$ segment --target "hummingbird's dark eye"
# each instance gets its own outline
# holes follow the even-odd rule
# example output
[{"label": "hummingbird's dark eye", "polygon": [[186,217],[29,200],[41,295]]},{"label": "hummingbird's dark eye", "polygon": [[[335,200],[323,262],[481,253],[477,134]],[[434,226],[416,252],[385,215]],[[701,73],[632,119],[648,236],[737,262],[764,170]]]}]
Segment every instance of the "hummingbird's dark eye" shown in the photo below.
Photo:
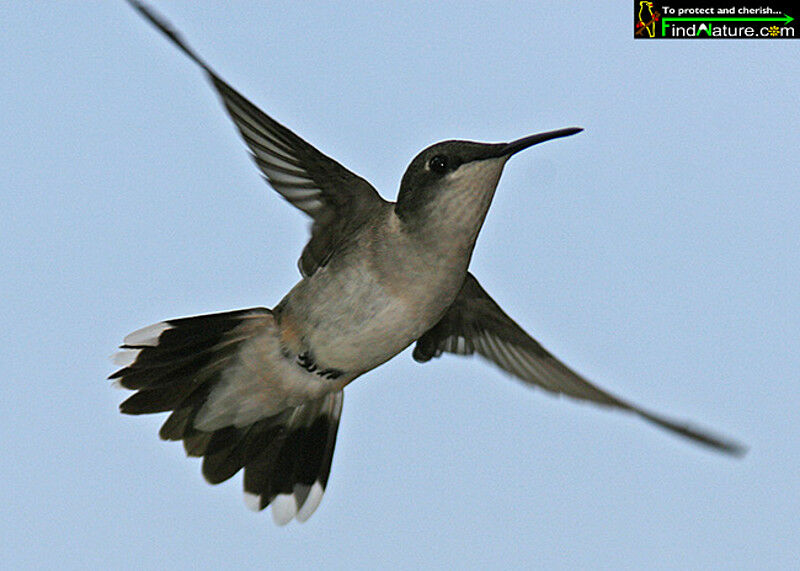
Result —
[{"label": "hummingbird's dark eye", "polygon": [[446,172],[448,169],[448,162],[447,157],[440,155],[436,155],[430,159],[428,165],[431,171],[441,174]]}]

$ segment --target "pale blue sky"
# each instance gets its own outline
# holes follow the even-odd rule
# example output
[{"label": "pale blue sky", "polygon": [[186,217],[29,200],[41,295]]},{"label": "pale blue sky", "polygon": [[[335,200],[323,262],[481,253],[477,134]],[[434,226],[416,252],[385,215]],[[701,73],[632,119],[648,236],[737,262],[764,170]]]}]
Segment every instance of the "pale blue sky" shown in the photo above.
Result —
[{"label": "pale blue sky", "polygon": [[633,42],[629,2],[599,11],[597,3],[404,3],[402,8],[380,3],[164,2],[154,3],[223,77],[278,120],[394,198],[405,166],[421,148],[442,139],[507,140],[548,129],[580,124],[586,132],[525,151],[509,162],[475,252],[472,270],[502,307],[553,352],[597,383],[635,402],[740,439],[752,448],[744,460],[731,459],[681,441],[634,418],[532,391],[483,361],[448,356],[422,367],[406,352],[348,387],[327,496],[310,522],[277,529],[266,512],[254,515],[242,505],[239,478],[211,488],[178,444],[158,441],[163,416],[123,417],[116,409],[124,394],[107,386],[108,357],[127,332],[165,318],[277,303],[298,278],[295,262],[307,236],[307,221],[263,183],[202,73],[122,2],[6,2],[1,10],[0,155],[0,316],[1,566],[157,568],[374,568],[380,565],[476,568],[787,568],[797,563],[800,522],[800,193],[799,41]]}]

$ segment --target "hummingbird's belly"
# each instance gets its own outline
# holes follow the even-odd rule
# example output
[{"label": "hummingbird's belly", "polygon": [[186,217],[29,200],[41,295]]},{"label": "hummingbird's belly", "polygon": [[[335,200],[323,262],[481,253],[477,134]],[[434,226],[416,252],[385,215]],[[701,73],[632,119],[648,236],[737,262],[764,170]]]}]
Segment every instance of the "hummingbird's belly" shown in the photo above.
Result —
[{"label": "hummingbird's belly", "polygon": [[343,371],[347,377],[359,375],[385,362],[406,348],[432,326],[451,302],[454,295],[443,294],[442,287],[425,287],[427,280],[405,279],[387,282],[369,272],[358,272],[357,275],[337,275],[335,279],[322,275],[298,284],[282,304],[289,312],[307,349],[311,351],[320,367],[334,368]]},{"label": "hummingbird's belly", "polygon": [[344,295],[328,307],[320,308],[326,317],[312,331],[309,340],[319,361],[344,371],[360,374],[380,365],[406,348],[432,325],[430,317],[425,314],[410,296],[398,295],[379,289],[367,293],[362,292],[352,296]]}]

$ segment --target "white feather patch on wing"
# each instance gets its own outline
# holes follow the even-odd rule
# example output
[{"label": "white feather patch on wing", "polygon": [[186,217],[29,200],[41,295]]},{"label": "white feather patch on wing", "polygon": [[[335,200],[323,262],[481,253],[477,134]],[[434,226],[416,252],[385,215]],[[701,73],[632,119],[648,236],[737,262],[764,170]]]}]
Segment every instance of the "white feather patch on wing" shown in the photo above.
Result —
[{"label": "white feather patch on wing", "polygon": [[324,494],[324,490],[320,482],[316,481],[311,488],[303,505],[297,513],[296,518],[299,522],[303,523],[308,520],[320,504]]},{"label": "white feather patch on wing", "polygon": [[125,345],[140,346],[150,346],[154,347],[158,345],[158,341],[160,336],[163,332],[173,328],[168,322],[160,322],[145,327],[135,331],[126,336],[123,342]]},{"label": "white feather patch on wing", "polygon": [[[312,212],[323,207],[325,203],[315,198],[293,199],[289,196],[289,200],[298,208],[306,212]],[[289,193],[283,193],[286,195]]]},{"label": "white feather patch on wing", "polygon": [[275,524],[282,526],[287,524],[294,518],[297,513],[297,505],[294,496],[291,494],[280,494],[271,502],[272,510],[272,518]]},{"label": "white feather patch on wing", "polygon": [[270,165],[291,171],[308,179],[308,177],[303,169],[282,158],[276,154],[269,154],[260,149],[254,148],[256,149],[252,149],[253,153],[257,158],[269,163]]},{"label": "white feather patch on wing", "polygon": [[[304,173],[296,174],[292,174],[276,169],[265,166],[261,169],[268,177],[270,180],[280,184],[315,184]],[[316,189],[306,189],[311,191],[318,195],[320,191]]]}]

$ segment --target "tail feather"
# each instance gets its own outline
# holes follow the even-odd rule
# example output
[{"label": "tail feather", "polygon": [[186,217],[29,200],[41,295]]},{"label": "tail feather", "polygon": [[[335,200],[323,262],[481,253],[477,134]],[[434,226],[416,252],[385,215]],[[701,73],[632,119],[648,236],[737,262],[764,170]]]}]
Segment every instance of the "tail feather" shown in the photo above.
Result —
[{"label": "tail feather", "polygon": [[[135,351],[135,358],[133,362],[112,374],[109,378],[120,379],[121,386],[134,390],[161,386],[166,383],[173,384],[178,375],[190,375],[201,370],[207,370],[207,365],[213,360],[219,362],[232,356],[239,338],[226,339],[227,334],[242,323],[247,317],[261,317],[272,312],[264,308],[251,309],[170,320],[146,327],[127,336],[122,347],[122,354]],[[155,332],[155,337],[147,337],[149,332]]]},{"label": "tail feather", "polygon": [[[163,440],[182,441],[188,456],[203,457],[202,472],[208,483],[216,484],[227,480],[243,469],[246,500],[249,506],[261,510],[272,504],[273,519],[281,525],[295,518],[304,522],[319,505],[328,480],[343,397],[341,392],[332,393],[268,415],[242,426],[231,424],[204,430],[197,427],[198,415],[208,403],[212,392],[225,375],[237,370],[235,366],[242,346],[255,336],[268,334],[274,323],[271,311],[263,307],[239,311],[170,320],[144,328],[126,337],[122,350],[127,351],[125,366],[111,375],[121,387],[137,391],[120,405],[121,413],[142,414],[172,411],[158,433]],[[271,365],[267,361],[262,372],[256,371],[250,374],[266,374]],[[252,400],[260,395],[248,395]],[[249,398],[246,391],[241,398]]]},{"label": "tail feather", "polygon": [[[243,430],[233,427],[226,427],[213,433],[204,452],[204,458],[202,466],[202,473],[209,483],[216,484],[227,480],[239,471],[246,463],[245,451],[247,438],[247,434],[242,434]],[[246,430],[251,431],[253,425]]]},{"label": "tail feather", "polygon": [[130,397],[120,405],[120,411],[125,414],[137,415],[142,414],[147,414],[171,411],[179,407],[191,393],[195,388],[189,383],[180,383],[176,383],[155,389],[144,389],[140,390]]},{"label": "tail feather", "polygon": [[300,521],[308,519],[319,503],[327,485],[343,401],[343,392],[336,392],[307,405],[302,411],[296,409],[287,425],[293,427],[275,440],[276,446],[266,447],[254,460],[245,467],[244,487],[252,502],[257,495],[259,510],[274,502],[278,502],[273,507],[273,519],[279,524],[286,523],[295,517]]}]

